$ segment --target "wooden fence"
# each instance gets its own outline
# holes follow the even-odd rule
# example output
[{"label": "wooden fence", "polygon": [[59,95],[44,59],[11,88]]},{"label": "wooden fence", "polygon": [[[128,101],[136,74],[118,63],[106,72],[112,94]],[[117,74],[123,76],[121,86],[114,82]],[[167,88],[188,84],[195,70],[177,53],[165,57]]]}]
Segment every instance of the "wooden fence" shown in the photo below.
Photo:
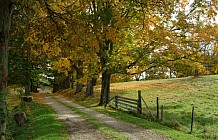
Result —
[{"label": "wooden fence", "polygon": [[[142,102],[144,103],[146,108],[144,109],[147,109],[150,116],[152,120],[156,120],[156,121],[160,122],[164,121],[164,114],[163,105],[160,106],[160,110],[161,112],[159,114],[159,99],[157,96],[156,101],[156,118],[155,116],[149,108],[147,104],[144,99],[143,99],[141,95],[141,91],[139,89],[138,94],[138,99],[133,99],[125,97],[117,96],[114,97],[110,99],[111,100],[107,103],[110,103],[111,106],[117,109],[126,110],[134,113],[141,114],[142,114]],[[190,133],[194,132],[193,131],[194,115],[194,106],[192,107],[191,124],[191,129]],[[106,103],[106,105],[105,108],[107,105]]]},{"label": "wooden fence", "polygon": [[130,111],[135,113],[140,114],[142,113],[142,107],[141,98],[142,100],[141,95],[141,91],[138,91],[138,99],[133,99],[119,96],[115,96],[114,99],[114,107],[117,109],[122,109]]}]

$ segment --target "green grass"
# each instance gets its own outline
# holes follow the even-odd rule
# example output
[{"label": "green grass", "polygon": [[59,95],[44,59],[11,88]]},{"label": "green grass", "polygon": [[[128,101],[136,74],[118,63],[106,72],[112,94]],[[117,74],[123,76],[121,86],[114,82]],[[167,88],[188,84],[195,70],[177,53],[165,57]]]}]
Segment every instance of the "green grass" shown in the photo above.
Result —
[{"label": "green grass", "polygon": [[[132,90],[124,90],[118,91],[114,90],[112,93],[112,96],[117,95],[133,98],[137,98],[137,90],[142,90],[142,96],[146,101],[154,113],[155,111],[156,97],[159,97],[160,104],[164,106],[165,121],[163,123],[174,128],[176,124],[177,129],[187,133],[190,131],[191,112],[192,106],[195,106],[195,115],[194,130],[193,135],[200,138],[209,139],[218,139],[218,105],[217,107],[218,99],[218,93],[217,89],[218,85],[218,75],[211,76],[204,76],[197,78],[191,78],[193,77],[177,79],[158,80],[135,82],[131,82],[127,85],[132,85],[137,84],[134,86],[139,87]],[[111,86],[117,86],[115,84]],[[124,82],[120,84],[125,84]]]},{"label": "green grass", "polygon": [[30,111],[28,114],[28,122],[19,128],[18,131],[15,131],[14,138],[16,140],[27,140],[31,139],[38,140],[52,140],[67,139],[68,136],[66,131],[64,129],[64,125],[57,120],[56,115],[53,110],[52,110],[47,106],[42,104],[36,103],[29,103],[25,105]]},{"label": "green grass", "polygon": [[[46,105],[33,102],[29,103],[21,103],[20,105],[19,99],[17,95],[8,94],[7,101],[8,101],[9,109],[12,111],[9,111],[9,123],[8,127],[9,131],[9,139],[11,136],[15,140],[59,140],[64,139],[62,140],[68,139],[68,135],[66,131],[65,132],[64,124],[58,121],[55,112],[50,108]],[[13,114],[17,111],[24,111],[27,115],[28,120],[25,124],[20,127],[17,127],[13,118]]]},{"label": "green grass", "polygon": [[120,140],[127,140],[128,138],[122,134],[118,132],[116,132],[118,131],[114,129],[109,127],[102,123],[90,116],[76,108],[73,107],[65,104],[61,102],[59,102],[69,108],[77,114],[81,115],[83,118],[95,126],[101,133],[105,134],[105,136],[111,139]]},{"label": "green grass", "polygon": [[[137,124],[146,128],[150,128],[160,132],[166,134],[174,139],[203,139],[218,140],[218,89],[217,91],[218,83],[218,75],[212,75],[210,76],[201,76],[197,78],[190,77],[184,78],[169,79],[159,80],[136,81],[130,82],[117,83],[111,84],[111,98],[116,95],[137,99],[137,91],[140,90],[142,91],[142,96],[154,114],[155,114],[156,102],[156,97],[159,97],[159,104],[164,106],[164,121],[161,123],[167,127],[163,127],[158,124],[151,122],[147,120],[138,120],[138,118],[131,118],[131,114],[129,117],[118,111],[100,109],[103,112],[112,116],[116,116],[117,118]],[[78,103],[99,110],[99,107],[93,107],[98,103],[100,89],[98,85],[95,89],[96,93],[93,97],[85,98],[81,100],[74,99]],[[192,106],[195,106],[195,112],[194,129],[192,134],[188,134],[190,131],[191,114]],[[147,113],[147,111],[143,103],[144,108],[142,112]],[[177,129],[177,131],[167,128],[169,127]]]},{"label": "green grass", "polygon": [[116,118],[122,120],[123,120],[130,123],[135,124],[142,127],[146,129],[151,129],[159,133],[167,136],[175,140],[185,140],[189,139],[190,140],[199,140],[202,138],[198,138],[192,135],[179,131],[173,129],[160,124],[156,122],[150,121],[143,118],[138,117],[121,111],[117,111],[113,109],[109,109],[105,110],[104,108],[100,107],[96,108],[95,109],[100,112]]}]

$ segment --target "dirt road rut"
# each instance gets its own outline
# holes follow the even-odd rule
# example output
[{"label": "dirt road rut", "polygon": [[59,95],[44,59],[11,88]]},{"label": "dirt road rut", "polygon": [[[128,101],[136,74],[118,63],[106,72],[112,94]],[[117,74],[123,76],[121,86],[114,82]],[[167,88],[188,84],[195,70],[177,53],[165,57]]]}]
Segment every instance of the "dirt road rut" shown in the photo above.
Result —
[{"label": "dirt road rut", "polygon": [[128,139],[133,140],[170,140],[167,137],[157,133],[151,130],[142,128],[138,126],[125,122],[116,119],[105,115],[85,107],[81,106],[70,101],[62,97],[58,96],[48,96],[44,98],[50,106],[56,111],[60,119],[64,121],[66,124],[68,130],[72,136],[71,137],[72,140],[92,140],[109,139],[109,138],[102,134],[93,126],[85,120],[68,108],[61,104],[62,103],[72,107],[76,108],[94,118],[110,127],[114,128],[115,129],[119,132],[125,135]]}]

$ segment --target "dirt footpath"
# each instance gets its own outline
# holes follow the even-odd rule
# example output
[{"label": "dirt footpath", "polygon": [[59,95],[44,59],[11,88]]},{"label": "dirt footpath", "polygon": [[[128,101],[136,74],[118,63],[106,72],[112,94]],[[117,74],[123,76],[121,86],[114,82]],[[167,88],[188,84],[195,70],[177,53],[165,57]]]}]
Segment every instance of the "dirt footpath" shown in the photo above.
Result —
[{"label": "dirt footpath", "polygon": [[[95,111],[79,105],[72,102],[62,97],[58,96],[53,96],[53,98],[56,98],[61,102],[68,105],[78,109],[83,112],[103,123],[110,127],[114,128],[119,132],[123,134],[129,138],[127,139],[134,140],[170,140],[167,137],[157,133],[151,130],[142,128],[132,124],[118,120]],[[50,101],[50,106],[57,111],[57,112],[62,118],[63,119],[67,120],[72,121],[72,125],[70,126],[70,130],[74,136],[72,138],[76,136],[78,138],[74,138],[78,140],[83,140],[87,138],[95,140],[102,139],[108,139],[99,132],[92,127],[91,124],[84,124],[88,122],[81,118],[66,107],[65,107],[50,97],[46,97],[46,100]],[[69,121],[68,126],[70,123]]]},{"label": "dirt footpath", "polygon": [[96,129],[93,125],[89,123],[80,116],[76,114],[71,110],[58,102],[53,98],[49,96],[45,96],[44,99],[48,105],[52,107],[52,109],[54,109],[58,115],[58,118],[65,123],[67,129],[70,135],[70,140],[106,140],[110,138],[108,138],[97,130]]}]

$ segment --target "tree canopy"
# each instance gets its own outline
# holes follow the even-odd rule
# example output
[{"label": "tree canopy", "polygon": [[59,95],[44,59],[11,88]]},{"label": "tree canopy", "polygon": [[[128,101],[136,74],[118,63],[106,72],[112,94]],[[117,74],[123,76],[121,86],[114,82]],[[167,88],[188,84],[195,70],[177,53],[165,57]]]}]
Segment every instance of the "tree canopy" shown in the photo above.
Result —
[{"label": "tree canopy", "polygon": [[[11,34],[11,56],[13,55],[11,62],[12,68],[15,68],[10,72],[19,72],[19,69],[14,69],[21,66],[27,71],[22,74],[27,76],[22,79],[30,82],[25,84],[28,86],[39,74],[54,77],[51,81],[55,88],[55,91],[65,88],[73,87],[72,83],[77,82],[77,92],[81,91],[84,85],[87,85],[86,95],[93,95],[93,87],[96,83],[96,79],[101,78],[102,91],[99,104],[102,105],[108,102],[110,98],[110,80],[112,75],[119,74],[128,75],[139,74],[146,72],[150,78],[155,78],[155,75],[162,78],[166,77],[166,72],[177,77],[192,75],[195,73],[206,74],[217,73],[217,26],[216,17],[218,8],[215,0],[195,0],[191,1],[183,0],[170,0],[166,1],[158,0],[57,0],[37,0],[29,1],[17,0],[15,3]],[[16,63],[17,59],[22,60],[20,63]],[[37,70],[44,69],[41,71]]]}]

